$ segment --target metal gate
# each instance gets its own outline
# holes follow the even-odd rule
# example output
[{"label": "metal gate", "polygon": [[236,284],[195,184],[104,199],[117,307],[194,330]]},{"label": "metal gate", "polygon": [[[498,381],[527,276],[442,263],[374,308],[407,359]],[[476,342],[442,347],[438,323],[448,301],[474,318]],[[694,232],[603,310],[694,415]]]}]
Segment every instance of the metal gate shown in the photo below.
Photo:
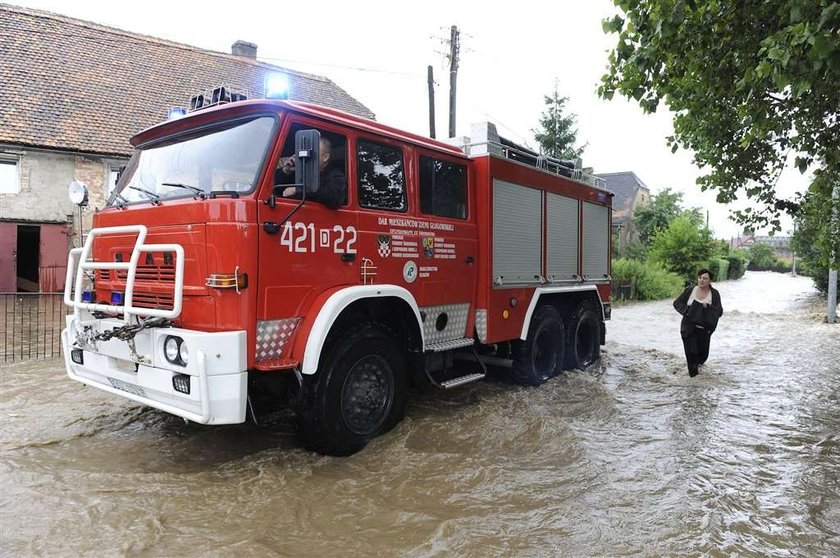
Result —
[{"label": "metal gate", "polygon": [[65,323],[65,317],[68,313],[61,294],[27,293],[0,293],[0,357],[3,363],[33,359],[45,359],[56,358],[62,355],[60,339],[60,335]]}]

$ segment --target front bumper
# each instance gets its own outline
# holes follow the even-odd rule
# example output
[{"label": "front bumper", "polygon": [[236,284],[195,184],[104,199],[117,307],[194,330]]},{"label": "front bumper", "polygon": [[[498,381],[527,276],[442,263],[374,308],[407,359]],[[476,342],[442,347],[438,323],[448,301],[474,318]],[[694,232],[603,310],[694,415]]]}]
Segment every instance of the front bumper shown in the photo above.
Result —
[{"label": "front bumper", "polygon": [[[102,332],[126,325],[121,319],[89,319],[77,324],[75,315],[67,315],[67,327],[61,334],[68,376],[72,379],[102,390],[201,424],[237,424],[245,421],[247,393],[246,333],[241,331],[209,333],[177,328],[155,328],[140,330],[129,343],[115,338],[106,341],[94,341],[89,333]],[[187,366],[179,366],[166,360],[163,350],[164,339],[171,335],[181,337],[188,347],[190,357]],[[177,376],[188,376],[189,393],[183,393],[175,389],[172,379]],[[88,332],[84,336],[77,332]]]}]

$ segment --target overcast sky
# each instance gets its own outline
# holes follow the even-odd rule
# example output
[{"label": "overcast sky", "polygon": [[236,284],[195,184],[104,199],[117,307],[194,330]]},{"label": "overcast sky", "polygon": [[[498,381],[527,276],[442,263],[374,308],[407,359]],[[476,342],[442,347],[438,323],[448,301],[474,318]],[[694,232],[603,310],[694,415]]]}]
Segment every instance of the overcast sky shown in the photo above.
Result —
[{"label": "overcast sky", "polygon": [[[561,95],[568,97],[567,108],[577,115],[578,139],[588,145],[583,155],[584,165],[594,167],[596,173],[634,171],[654,194],[667,186],[684,193],[686,204],[710,211],[710,224],[719,238],[734,236],[740,228],[728,219],[728,208],[716,203],[711,193],[701,193],[694,181],[700,172],[691,163],[691,154],[680,150],[672,155],[664,140],[672,131],[670,114],[661,109],[656,115],[644,115],[637,106],[617,97],[611,101],[599,100],[596,90],[600,76],[605,72],[608,52],[616,38],[603,34],[601,20],[617,12],[610,0],[560,0],[549,2],[523,0],[513,3],[427,0],[418,3],[362,0],[303,2],[250,2],[166,1],[122,2],[90,0],[12,0],[14,4],[49,11],[212,50],[230,52],[230,46],[239,39],[258,44],[258,60],[328,77],[376,113],[378,121],[420,134],[429,135],[426,67],[433,65],[436,84],[437,137],[444,137],[448,129],[449,69],[444,54],[451,24],[460,27],[462,47],[457,87],[457,136],[469,135],[470,123],[489,120],[497,125],[501,136],[536,147],[532,132],[545,108],[543,96],[552,93],[556,79]],[[788,195],[808,185],[797,171],[787,171],[780,182],[780,191]],[[791,225],[786,220],[782,233],[787,233]]]}]

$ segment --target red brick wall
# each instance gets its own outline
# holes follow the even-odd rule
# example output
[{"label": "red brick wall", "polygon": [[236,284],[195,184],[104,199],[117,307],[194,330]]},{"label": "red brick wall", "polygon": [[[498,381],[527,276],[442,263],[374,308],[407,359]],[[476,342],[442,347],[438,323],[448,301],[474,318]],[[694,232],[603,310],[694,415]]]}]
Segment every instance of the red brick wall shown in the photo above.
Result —
[{"label": "red brick wall", "polygon": [[89,191],[88,206],[83,210],[84,218],[84,231],[90,230],[95,209],[104,207],[106,190],[105,179],[106,170],[100,158],[91,158],[83,156],[75,156],[75,164],[74,179],[82,182],[87,185]]}]

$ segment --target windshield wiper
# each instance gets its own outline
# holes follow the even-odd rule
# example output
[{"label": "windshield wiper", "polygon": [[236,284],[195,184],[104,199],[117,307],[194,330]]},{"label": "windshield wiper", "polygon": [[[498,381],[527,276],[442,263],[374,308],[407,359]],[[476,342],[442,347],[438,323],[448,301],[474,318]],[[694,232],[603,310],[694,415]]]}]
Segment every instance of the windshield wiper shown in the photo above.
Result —
[{"label": "windshield wiper", "polygon": [[153,192],[149,190],[142,188],[134,186],[128,186],[128,188],[139,191],[149,197],[153,205],[161,205],[160,196]]},{"label": "windshield wiper", "polygon": [[128,202],[128,200],[122,196],[119,192],[114,192],[113,195],[118,201],[115,205],[120,209],[125,209],[125,207]]},{"label": "windshield wiper", "polygon": [[167,186],[190,190],[196,193],[198,198],[202,199],[206,199],[206,195],[204,191],[200,188],[191,185],[180,183],[165,182],[160,184],[163,186]]}]

